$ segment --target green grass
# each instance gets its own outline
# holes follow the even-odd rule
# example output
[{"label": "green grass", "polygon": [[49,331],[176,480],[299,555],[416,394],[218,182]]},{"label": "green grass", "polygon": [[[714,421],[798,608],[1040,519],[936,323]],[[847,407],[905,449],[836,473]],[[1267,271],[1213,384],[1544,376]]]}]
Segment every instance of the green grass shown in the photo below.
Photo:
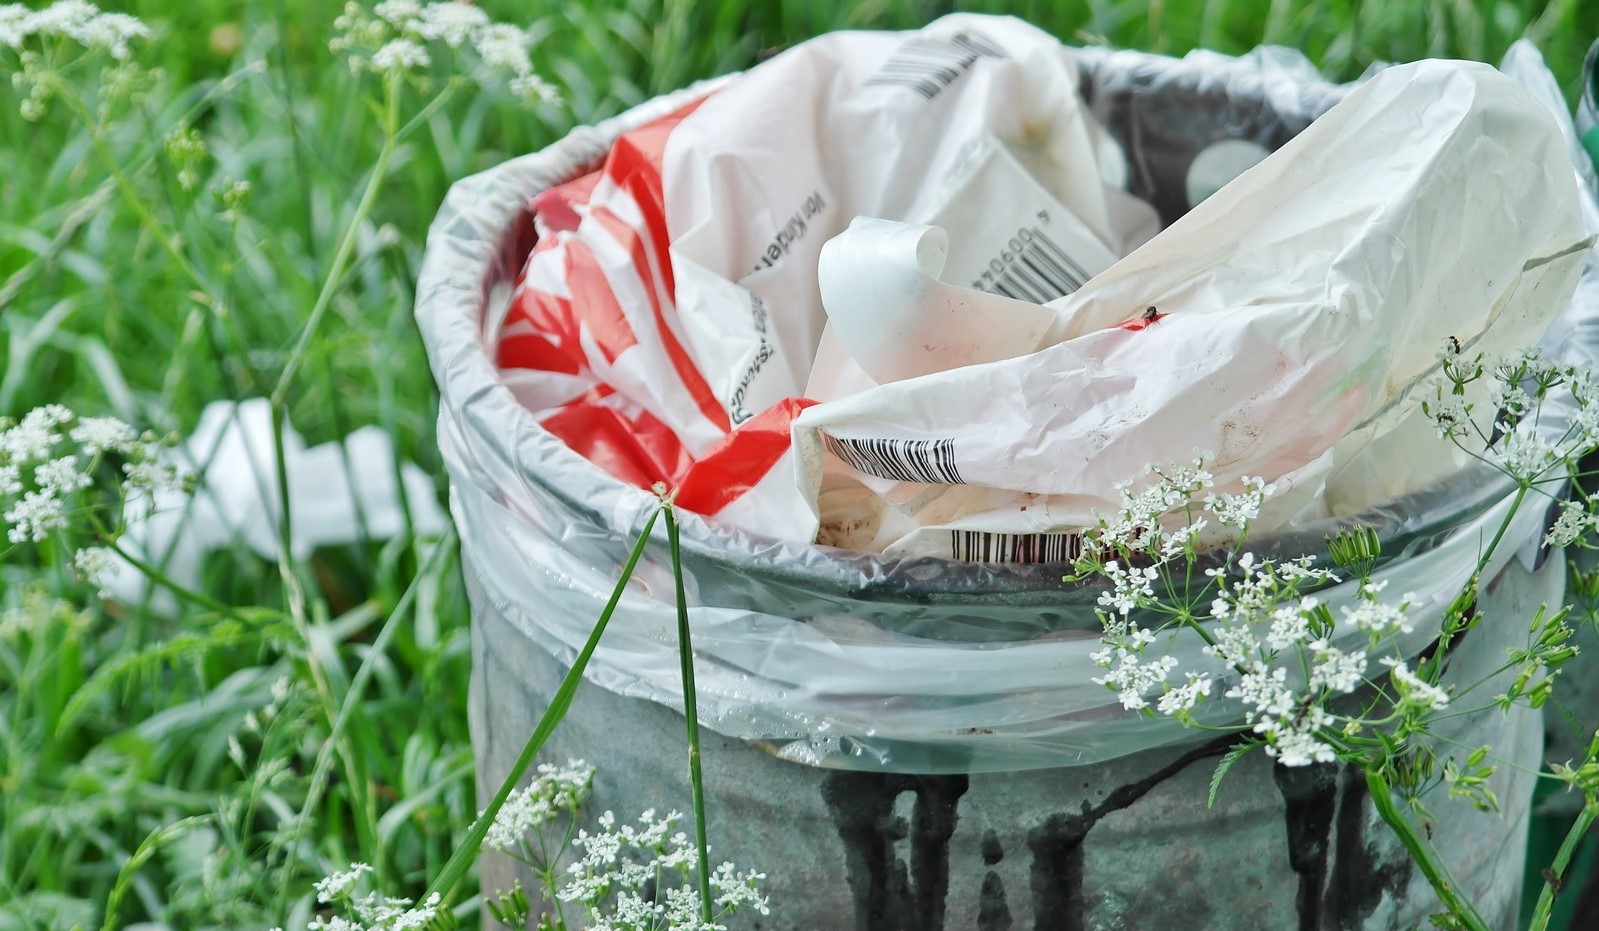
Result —
[{"label": "green grass", "polygon": [[[389,178],[313,340],[295,347],[383,141],[365,92],[326,46],[338,5],[302,0],[119,3],[156,30],[138,57],[165,77],[103,140],[110,157],[201,279],[185,275],[95,154],[83,129],[59,106],[37,124],[16,117],[20,96],[0,80],[0,365],[0,417],[53,401],[163,429],[189,430],[208,401],[266,396],[292,363],[286,412],[312,445],[376,423],[444,486],[432,435],[437,400],[409,311],[426,227],[451,180],[547,144],[578,123],[591,122],[696,79],[750,66],[763,54],[835,28],[911,28],[953,8],[1018,14],[1067,39],[1181,53],[1198,46],[1238,53],[1265,41],[1300,47],[1336,78],[1355,77],[1372,62],[1444,55],[1494,61],[1522,34],[1538,42],[1571,97],[1584,48],[1599,28],[1599,0],[1392,3],[1221,0],[945,3],[922,0],[751,3],[620,0],[586,3],[483,1],[500,20],[535,23],[545,36],[534,61],[567,97],[565,106],[526,110],[501,92],[459,93],[394,150]],[[156,923],[175,928],[264,928],[306,918],[311,880],[355,859],[374,863],[386,888],[417,894],[448,858],[476,810],[466,723],[468,617],[453,548],[430,561],[425,543],[407,537],[327,549],[285,573],[236,546],[208,563],[202,590],[219,605],[186,605],[172,618],[137,605],[100,605],[52,562],[11,549],[0,562],[0,606],[24,609],[33,624],[0,640],[0,930]],[[358,669],[369,660],[369,680],[336,740],[326,790],[299,831],[292,820],[312,791],[312,771]],[[179,125],[198,129],[210,149],[195,191],[183,191],[161,143]],[[253,192],[236,219],[222,218],[219,191],[242,178]],[[286,578],[307,595],[302,617],[285,610]],[[160,840],[135,872],[123,868],[152,835]],[[271,704],[276,714],[252,733],[243,718]],[[208,819],[167,837],[155,833],[186,818]],[[229,738],[240,741],[244,766],[230,759]]]}]

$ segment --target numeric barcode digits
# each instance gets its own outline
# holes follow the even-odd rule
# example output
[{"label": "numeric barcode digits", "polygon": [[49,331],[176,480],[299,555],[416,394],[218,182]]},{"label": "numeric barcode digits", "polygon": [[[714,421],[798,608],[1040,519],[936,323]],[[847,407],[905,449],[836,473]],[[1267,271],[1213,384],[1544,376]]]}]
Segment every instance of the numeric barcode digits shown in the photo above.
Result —
[{"label": "numeric barcode digits", "polygon": [[981,290],[1018,300],[1041,304],[1075,292],[1091,277],[1087,271],[1039,228],[1023,228],[1006,243],[1006,247],[992,260],[973,286]]}]

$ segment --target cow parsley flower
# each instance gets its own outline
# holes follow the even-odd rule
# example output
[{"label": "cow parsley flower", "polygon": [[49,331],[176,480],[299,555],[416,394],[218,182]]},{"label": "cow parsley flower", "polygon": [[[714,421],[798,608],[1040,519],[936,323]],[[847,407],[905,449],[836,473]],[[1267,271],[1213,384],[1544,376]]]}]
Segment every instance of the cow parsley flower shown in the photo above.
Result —
[{"label": "cow parsley flower", "polygon": [[4,520],[11,525],[7,536],[11,543],[42,542],[52,531],[65,529],[67,524],[62,501],[53,492],[39,491],[28,491],[20,501],[4,514]]},{"label": "cow parsley flower", "polygon": [[19,3],[0,5],[0,45],[15,49],[20,47],[31,33],[29,26],[29,18],[33,15],[33,11]]},{"label": "cow parsley flower", "polygon": [[1402,707],[1406,706],[1426,711],[1442,711],[1449,705],[1449,698],[1446,691],[1422,679],[1409,669],[1408,664],[1403,660],[1392,657],[1383,657],[1380,661],[1383,665],[1389,667],[1391,679],[1399,695]]},{"label": "cow parsley flower", "polygon": [[1316,598],[1307,596],[1297,603],[1281,606],[1271,612],[1268,632],[1265,639],[1268,646],[1275,651],[1289,650],[1305,644],[1310,638],[1311,613],[1321,604]]},{"label": "cow parsley flower", "polygon": [[1586,502],[1568,500],[1561,503],[1558,516],[1544,537],[1544,544],[1555,549],[1570,546],[1590,533],[1599,528],[1599,518],[1590,512]]},{"label": "cow parsley flower", "polygon": [[373,869],[366,863],[352,863],[348,870],[336,872],[314,883],[319,904],[341,906],[348,911],[348,915],[320,914],[306,926],[311,931],[423,931],[433,923],[442,905],[442,895],[435,892],[419,905],[406,898],[385,897],[371,892],[357,896],[356,890]]},{"label": "cow parsley flower", "polygon": [[1144,696],[1163,685],[1177,665],[1177,660],[1169,656],[1158,657],[1147,663],[1143,662],[1140,653],[1125,649],[1116,649],[1113,655],[1107,655],[1104,662],[1098,663],[1108,671],[1105,676],[1091,678],[1094,683],[1104,685],[1116,692],[1125,710],[1141,710],[1149,705]]},{"label": "cow parsley flower", "polygon": [[388,41],[373,54],[370,60],[371,68],[375,71],[392,74],[423,70],[431,65],[431,60],[426,49],[415,41],[401,38]]},{"label": "cow parsley flower", "polygon": [[480,7],[453,0],[423,4],[414,0],[387,0],[369,11],[351,2],[336,20],[330,50],[345,56],[353,73],[372,72],[392,76],[416,73],[430,67],[434,60],[429,44],[437,51],[458,52],[471,49],[485,76],[493,75],[506,81],[511,92],[526,100],[556,101],[560,98],[554,87],[534,72],[531,56],[533,33],[514,25],[494,22]]},{"label": "cow parsley flower", "polygon": [[105,50],[114,60],[123,61],[131,57],[131,44],[134,40],[148,38],[150,34],[148,27],[135,17],[121,13],[105,13],[93,4],[79,0],[59,0],[50,6],[34,12],[14,3],[0,9],[0,43],[17,49],[31,36],[68,39],[92,50]]},{"label": "cow parsley flower", "polygon": [[1326,689],[1338,694],[1350,694],[1362,684],[1367,666],[1366,652],[1360,650],[1345,652],[1332,646],[1323,638],[1308,644],[1308,651],[1314,659],[1309,683],[1312,688]]},{"label": "cow parsley flower", "polygon": [[1279,764],[1288,767],[1306,766],[1315,763],[1331,763],[1337,759],[1336,750],[1331,745],[1316,737],[1313,728],[1287,728],[1272,732],[1273,740],[1265,747],[1268,755],[1276,758]]},{"label": "cow parsley flower", "polygon": [[84,417],[79,420],[69,433],[70,438],[77,443],[86,455],[95,456],[105,452],[129,453],[138,437],[137,432],[129,425],[113,417]]},{"label": "cow parsley flower", "polygon": [[423,15],[422,4],[416,0],[385,0],[373,7],[373,14],[382,20],[402,29],[412,27]]},{"label": "cow parsley flower", "polygon": [[1539,434],[1534,423],[1526,422],[1518,424],[1502,420],[1496,423],[1495,428],[1502,436],[1493,451],[1506,473],[1519,480],[1530,483],[1536,482],[1565,467],[1572,451],[1549,441]]},{"label": "cow parsley flower", "polygon": [[[56,428],[71,418],[70,412],[58,405],[47,405],[30,411],[19,423],[0,433],[0,454],[12,463],[25,463],[43,459],[62,439],[62,435]],[[66,415],[64,420],[61,415],[64,411]]]},{"label": "cow parsley flower", "polygon": [[77,457],[69,455],[49,460],[35,469],[35,481],[42,491],[64,498],[92,484],[92,477],[80,470]]},{"label": "cow parsley flower", "polygon": [[724,862],[709,874],[713,922],[704,923],[698,887],[690,880],[697,858],[691,839],[675,827],[682,814],[673,811],[660,818],[653,810],[644,812],[635,824],[619,824],[611,811],[601,815],[596,832],[580,831],[572,845],[583,853],[568,869],[568,882],[558,891],[560,901],[580,904],[586,912],[587,927],[620,931],[715,931],[724,917],[746,908],[767,915],[770,905],[757,886],[766,874],[751,870],[741,873],[731,862]]},{"label": "cow parsley flower", "polygon": [[418,12],[414,27],[417,33],[428,40],[441,41],[450,48],[458,48],[470,42],[475,35],[491,25],[491,20],[481,8],[461,2],[438,2],[429,4],[426,9]]},{"label": "cow parsley flower", "polygon": [[1207,495],[1204,501],[1205,508],[1213,513],[1220,524],[1240,529],[1246,529],[1250,522],[1258,518],[1265,499],[1276,491],[1276,484],[1267,484],[1263,478],[1245,476],[1240,480],[1245,490],[1238,494],[1228,493]]},{"label": "cow parsley flower", "polygon": [[109,579],[120,572],[121,564],[113,551],[105,547],[83,547],[74,553],[74,565],[81,578],[98,588],[100,597],[109,597],[109,593],[106,589]]},{"label": "cow parsley flower", "polygon": [[123,471],[126,476],[125,486],[132,492],[153,494],[159,491],[174,491],[182,488],[186,480],[184,471],[170,463],[152,459],[140,459],[123,464]]},{"label": "cow parsley flower", "polygon": [[1157,710],[1162,714],[1170,716],[1180,716],[1196,707],[1201,701],[1211,693],[1212,683],[1210,676],[1206,674],[1189,672],[1186,676],[1186,684],[1169,689],[1158,700]]},{"label": "cow parsley flower", "polygon": [[1151,603],[1154,598],[1153,582],[1158,579],[1158,571],[1153,567],[1124,569],[1117,561],[1111,560],[1104,565],[1105,576],[1112,582],[1112,590],[1101,594],[1098,600],[1099,605],[1111,608],[1124,617],[1137,607]]},{"label": "cow parsley flower", "polygon": [[369,864],[357,862],[351,864],[348,870],[337,871],[316,882],[315,889],[319,903],[327,904],[348,895],[360,881],[363,876],[371,873],[373,868]]},{"label": "cow parsley flower", "polygon": [[1387,583],[1379,583],[1368,583],[1360,589],[1361,601],[1353,608],[1345,607],[1341,609],[1346,622],[1356,629],[1370,633],[1374,639],[1395,633],[1411,633],[1415,627],[1407,615],[1416,598],[1415,593],[1405,593],[1397,604],[1385,603],[1377,600]]},{"label": "cow parsley flower", "polygon": [[512,791],[498,812],[485,837],[484,845],[513,852],[521,846],[529,833],[560,814],[574,816],[588,796],[596,769],[581,760],[571,760],[563,767],[543,763],[537,768],[538,775],[528,787]]}]

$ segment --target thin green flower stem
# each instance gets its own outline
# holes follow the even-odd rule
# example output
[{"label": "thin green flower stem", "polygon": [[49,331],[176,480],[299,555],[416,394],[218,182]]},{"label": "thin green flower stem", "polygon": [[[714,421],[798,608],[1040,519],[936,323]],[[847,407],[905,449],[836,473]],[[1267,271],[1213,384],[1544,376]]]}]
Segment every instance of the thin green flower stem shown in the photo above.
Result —
[{"label": "thin green flower stem", "polygon": [[273,430],[274,462],[279,505],[278,528],[279,550],[277,560],[289,616],[306,651],[306,665],[319,699],[330,722],[335,718],[335,702],[330,684],[315,655],[310,620],[306,606],[306,594],[295,566],[292,551],[292,532],[285,447],[284,443],[285,419],[283,410],[274,404],[271,409]]},{"label": "thin green flower stem", "polygon": [[[436,571],[456,542],[455,530],[452,524],[444,536],[436,543],[424,564],[420,566],[386,620],[352,679],[329,732],[317,755],[299,817],[303,821],[308,819],[326,790],[334,751],[340,745],[344,732],[360,703],[366,685],[373,674],[379,658],[386,654],[390,643],[400,628],[400,619],[406,616],[421,587],[422,581]],[[293,870],[285,869],[281,873],[280,901],[288,901],[288,884]]]},{"label": "thin green flower stem", "polygon": [[[384,139],[362,196],[346,226],[315,303],[271,395],[270,404],[273,426],[274,462],[277,479],[279,555],[278,562],[290,616],[306,648],[307,667],[317,694],[331,723],[339,718],[332,689],[314,654],[305,591],[292,557],[292,515],[285,448],[287,392],[338,289],[357,240],[361,225],[372,212],[396,144],[399,87],[392,78],[385,83]],[[353,783],[359,787],[358,768],[335,739],[327,743],[338,752]],[[289,871],[283,873],[285,897]]]},{"label": "thin green flower stem", "polygon": [[441,908],[447,908],[457,886],[476,859],[484,838],[506,800],[529,768],[550,735],[563,719],[582,680],[582,675],[630,580],[660,514],[659,508],[649,517],[636,542],[608,602],[602,611],[587,642],[576,657],[530,737],[499,788],[423,895],[424,900],[436,892],[442,896]]},{"label": "thin green flower stem", "polygon": [[1564,884],[1566,872],[1581,840],[1585,837],[1599,814],[1599,806],[1591,798],[1584,806],[1580,815],[1568,831],[1548,870],[1544,873],[1545,883],[1537,901],[1528,931],[1545,931],[1549,926],[1556,897]]},{"label": "thin green flower stem", "polygon": [[105,545],[143,574],[154,584],[171,592],[180,599],[227,618],[248,624],[252,620],[237,609],[217,600],[202,592],[191,589],[173,580],[159,569],[129,552],[120,545],[120,541],[110,534],[98,521],[93,521],[95,530]]},{"label": "thin green flower stem", "polygon": [[713,922],[703,779],[701,768],[701,745],[699,733],[692,647],[680,550],[679,532],[672,502],[663,503],[676,593],[676,603],[685,717],[686,721],[693,809],[695,819],[699,890],[702,919],[708,925]]},{"label": "thin green flower stem", "polygon": [[[1453,638],[1464,626],[1464,612],[1469,605],[1476,600],[1482,573],[1519,512],[1529,490],[1527,483],[1518,481],[1517,490],[1509,510],[1486,547],[1481,552],[1467,584],[1446,611],[1437,649],[1432,660],[1425,665],[1432,674],[1425,678],[1434,685],[1442,672],[1442,660]],[[1454,622],[1458,618],[1462,623],[1457,627]]]},{"label": "thin green flower stem", "polygon": [[1380,773],[1366,768],[1364,774],[1372,800],[1380,816],[1394,831],[1422,871],[1448,911],[1462,922],[1469,931],[1493,931],[1469,902],[1461,895],[1443,863],[1439,861],[1431,848],[1419,835],[1395,803],[1388,783]]},{"label": "thin green flower stem", "polygon": [[363,194],[340,240],[315,303],[270,397],[272,407],[276,410],[284,406],[288,389],[297,373],[308,348],[329,308],[357,242],[361,226],[374,209],[378,193],[386,177],[389,163],[396,149],[400,90],[397,79],[390,77],[385,83],[384,138]]},{"label": "thin green flower stem", "polygon": [[453,76],[443,89],[401,126],[395,132],[396,141],[403,140],[425,122],[444,105],[467,80],[459,76]]}]

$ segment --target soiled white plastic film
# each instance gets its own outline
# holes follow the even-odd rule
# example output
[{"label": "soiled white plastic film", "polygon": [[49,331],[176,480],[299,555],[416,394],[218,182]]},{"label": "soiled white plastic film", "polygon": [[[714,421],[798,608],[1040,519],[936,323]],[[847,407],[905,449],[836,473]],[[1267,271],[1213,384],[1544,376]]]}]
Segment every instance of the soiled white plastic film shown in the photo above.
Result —
[{"label": "soiled white plastic film", "polygon": [[[1452,336],[1471,353],[1506,355],[1546,328],[1571,294],[1591,240],[1582,226],[1569,152],[1553,121],[1514,80],[1485,65],[1429,61],[1381,71],[1297,136],[1125,257],[1053,303],[1064,323],[1061,340],[1037,351],[885,384],[807,409],[794,424],[801,489],[818,495],[833,452],[867,476],[893,480],[881,493],[910,524],[876,534],[865,548],[895,555],[957,556],[971,533],[1025,536],[1075,531],[1117,508],[1119,485],[1136,481],[1147,465],[1205,452],[1219,488],[1236,491],[1245,475],[1275,481],[1279,493],[1257,523],[1257,533],[1319,517],[1346,516],[1371,504],[1434,483],[1465,463],[1442,453],[1412,394],[1437,369],[1436,352]],[[1117,328],[1148,306],[1164,316],[1140,331]],[[931,505],[958,496],[952,508]]]},{"label": "soiled white plastic film", "polygon": [[[1111,693],[1091,683],[1097,589],[1062,585],[1060,565],[980,565],[928,557],[896,559],[794,543],[732,530],[685,512],[682,530],[702,722],[722,734],[765,743],[782,756],[818,765],[914,772],[1001,770],[1089,763],[1184,739],[1182,730],[1126,713]],[[564,662],[585,640],[655,499],[596,468],[538,425],[501,379],[485,347],[503,297],[531,247],[528,198],[594,167],[618,133],[672,111],[704,90],[693,89],[653,101],[597,127],[578,130],[551,148],[457,183],[431,230],[418,291],[417,314],[442,394],[438,439],[454,485],[452,503],[469,567],[487,594],[474,610],[498,612]],[[1083,101],[1126,151],[1129,187],[1165,212],[1187,194],[1187,168],[1212,142],[1237,137],[1274,149],[1342,95],[1285,52],[1263,51],[1237,61],[1211,55],[1180,61],[1127,53],[1082,53],[1078,61]],[[1467,471],[1361,514],[1385,540],[1380,577],[1421,597],[1423,621],[1457,590],[1508,508],[1508,486],[1490,473]],[[605,688],[680,708],[672,582],[663,538],[653,541],[589,668],[589,678]],[[1599,274],[1591,265],[1546,346],[1569,357],[1591,358],[1599,306]],[[1261,545],[1265,552],[1314,553],[1335,524],[1310,522]],[[1542,534],[1542,515],[1528,508],[1506,537],[1518,545]],[[1237,717],[1231,702],[1217,699],[1204,709],[1217,722]],[[1172,647],[1191,668],[1201,663],[1193,642]],[[1505,546],[1485,576],[1491,579],[1513,550]],[[1326,594],[1335,606],[1351,594],[1342,586]],[[1420,623],[1414,648],[1425,647],[1427,625]]]}]

